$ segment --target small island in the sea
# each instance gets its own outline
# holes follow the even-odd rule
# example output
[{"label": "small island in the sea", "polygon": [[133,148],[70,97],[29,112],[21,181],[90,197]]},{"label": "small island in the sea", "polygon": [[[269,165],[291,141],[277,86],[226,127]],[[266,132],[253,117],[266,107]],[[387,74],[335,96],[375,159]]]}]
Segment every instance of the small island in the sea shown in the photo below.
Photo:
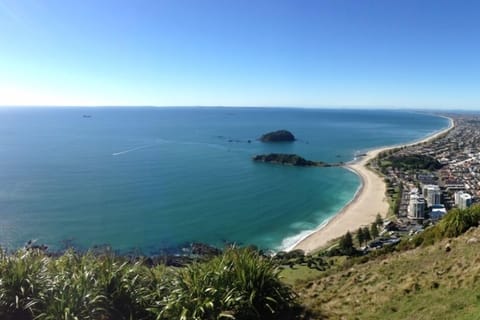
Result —
[{"label": "small island in the sea", "polygon": [[261,136],[259,140],[263,142],[291,142],[296,140],[294,135],[290,132],[287,130],[277,130],[279,131],[275,131],[267,133]]},{"label": "small island in the sea", "polygon": [[333,165],[328,163],[323,162],[311,161],[303,158],[295,154],[282,154],[272,153],[270,154],[257,155],[253,157],[253,161],[269,163],[295,166],[310,167],[329,167]]}]

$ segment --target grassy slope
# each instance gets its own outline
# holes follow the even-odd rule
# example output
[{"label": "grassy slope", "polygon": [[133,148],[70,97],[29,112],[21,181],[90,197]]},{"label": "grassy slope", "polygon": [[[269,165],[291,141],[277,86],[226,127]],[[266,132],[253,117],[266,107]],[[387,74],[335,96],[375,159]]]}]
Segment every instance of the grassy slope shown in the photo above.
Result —
[{"label": "grassy slope", "polygon": [[[360,264],[344,270],[319,274],[313,279],[311,274],[302,281],[297,281],[295,289],[304,305],[330,319],[480,319],[480,242],[467,245],[467,240],[474,237],[480,240],[480,228],[476,228],[457,238],[444,240],[431,246],[400,253],[395,253]],[[446,253],[445,246],[450,241],[451,251]],[[290,279],[294,278],[293,274],[288,274]]]}]

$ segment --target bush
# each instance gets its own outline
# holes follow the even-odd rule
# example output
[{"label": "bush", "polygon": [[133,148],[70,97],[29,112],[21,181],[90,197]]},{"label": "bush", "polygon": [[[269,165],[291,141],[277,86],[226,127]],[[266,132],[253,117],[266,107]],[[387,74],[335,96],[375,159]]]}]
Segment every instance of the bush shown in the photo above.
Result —
[{"label": "bush", "polygon": [[454,209],[448,212],[443,218],[438,225],[441,234],[446,237],[456,237],[468,230],[469,228],[474,226],[478,226],[478,213],[479,209],[475,207],[467,209]]},{"label": "bush", "polygon": [[46,270],[48,262],[41,252],[33,251],[26,251],[22,250],[13,255],[9,255],[0,249],[0,318],[27,319],[41,310],[48,281],[48,276]]},{"label": "bush", "polygon": [[186,267],[174,269],[163,266],[147,267],[140,262],[132,263],[121,257],[116,257],[111,254],[96,255],[92,253],[82,255],[69,251],[57,258],[48,257],[44,252],[22,250],[10,255],[0,250],[0,319],[30,320],[71,319],[98,319],[102,320],[133,319],[145,320],[162,319],[280,319],[283,315],[289,319],[295,303],[293,291],[279,280],[279,271],[271,258],[262,256],[256,251],[249,249],[229,249],[221,256],[213,258],[206,262],[190,264]]},{"label": "bush", "polygon": [[431,245],[440,240],[447,237],[449,238],[456,237],[462,234],[472,227],[475,227],[479,225],[480,215],[480,206],[474,206],[467,209],[452,209],[441,219],[437,225],[428,228],[421,233],[414,236],[408,241],[402,241],[397,248],[400,250],[406,250],[420,246],[420,245],[425,246]]},{"label": "bush", "polygon": [[158,315],[163,319],[171,319],[179,316],[183,319],[219,319],[226,318],[242,320],[252,319],[278,319],[281,314],[290,310],[294,305],[294,293],[280,281],[278,276],[279,271],[269,258],[260,256],[257,252],[246,249],[230,249],[225,252],[223,256],[215,258],[206,263],[193,264],[185,268],[175,271],[169,285],[172,289],[158,310]]}]

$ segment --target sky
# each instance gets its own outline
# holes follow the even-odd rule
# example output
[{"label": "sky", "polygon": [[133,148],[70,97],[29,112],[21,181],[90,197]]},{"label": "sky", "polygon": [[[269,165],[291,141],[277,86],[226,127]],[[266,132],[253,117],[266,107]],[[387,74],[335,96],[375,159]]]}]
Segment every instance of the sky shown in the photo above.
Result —
[{"label": "sky", "polygon": [[0,106],[34,105],[51,106],[213,106],[384,107],[480,109],[480,1],[444,0],[142,0],[88,0],[76,1],[54,0],[0,0]]}]

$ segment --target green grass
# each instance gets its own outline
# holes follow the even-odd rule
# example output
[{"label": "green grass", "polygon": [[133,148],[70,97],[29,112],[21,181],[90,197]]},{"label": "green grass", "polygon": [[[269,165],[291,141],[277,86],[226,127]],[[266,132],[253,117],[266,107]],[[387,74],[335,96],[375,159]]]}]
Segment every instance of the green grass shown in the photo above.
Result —
[{"label": "green grass", "polygon": [[381,160],[380,162],[380,166],[383,167],[390,167],[392,164],[392,162],[388,160]]},{"label": "green grass", "polygon": [[[467,240],[474,238],[480,239],[480,228],[474,228],[458,238],[438,240],[435,244],[402,252],[396,252],[369,259],[366,263],[355,263],[321,275],[316,278],[296,282],[295,288],[306,307],[330,319],[480,319],[480,242],[467,244]],[[452,248],[448,253],[444,248],[447,244]]]},{"label": "green grass", "polygon": [[419,314],[424,319],[479,319],[480,311],[480,305],[477,296],[472,293],[472,289],[478,291],[480,286],[472,288],[462,288],[458,289],[440,288],[434,290],[421,290],[414,295],[406,295],[388,305],[381,308],[372,313],[365,312],[364,317],[371,319],[384,319],[385,315],[390,319],[418,319]]},{"label": "green grass", "polygon": [[304,266],[298,265],[300,266],[294,266],[293,268],[289,267],[284,267],[280,273],[280,277],[282,281],[290,285],[293,285],[301,281],[306,281],[318,278],[318,277],[324,273],[324,271],[321,271]]}]

